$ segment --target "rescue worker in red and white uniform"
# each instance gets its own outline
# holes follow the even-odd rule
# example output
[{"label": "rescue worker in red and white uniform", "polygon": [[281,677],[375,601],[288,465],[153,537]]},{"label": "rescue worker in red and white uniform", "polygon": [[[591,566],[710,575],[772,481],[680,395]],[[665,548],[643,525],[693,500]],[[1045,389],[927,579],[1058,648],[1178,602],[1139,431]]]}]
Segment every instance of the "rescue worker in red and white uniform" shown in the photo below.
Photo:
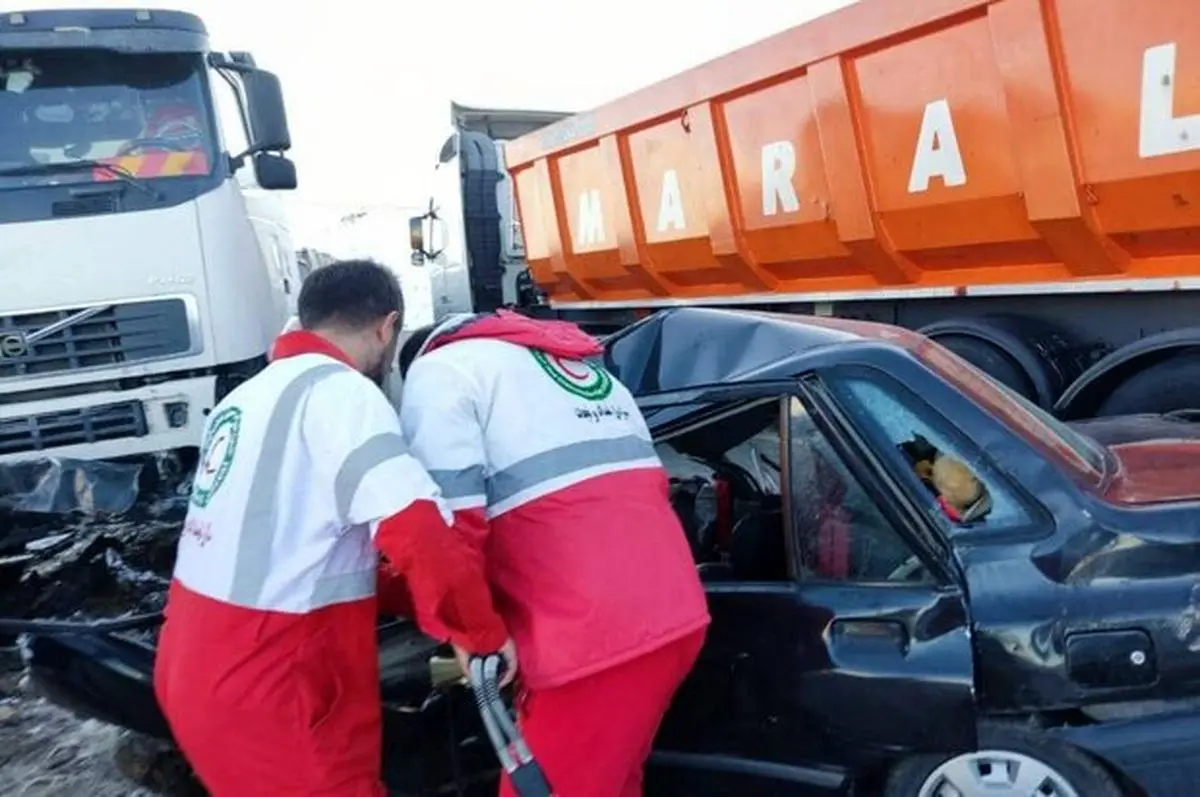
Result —
[{"label": "rescue worker in red and white uniform", "polygon": [[[701,649],[709,617],[704,594],[682,527],[668,499],[668,478],[653,447],[647,425],[628,390],[593,358],[603,350],[596,340],[569,323],[537,321],[504,310],[494,314],[457,317],[413,334],[401,349],[401,423],[414,455],[427,467],[454,513],[455,527],[483,551],[493,595],[520,653],[523,690],[516,703],[524,735],[560,797],[635,797],[642,793],[642,770],[663,715]],[[513,794],[507,782],[500,794]]]},{"label": "rescue worker in red and white uniform", "polygon": [[[221,399],[208,418],[184,531],[181,537],[154,671],[155,691],[179,746],[213,797],[381,797],[381,714],[376,625],[378,610],[402,610],[411,599],[418,621],[469,653],[504,652],[511,668],[516,666],[504,624],[494,610],[479,555],[447,526],[452,517],[426,471],[406,450],[396,412],[378,386],[393,359],[403,306],[400,288],[393,274],[372,262],[350,261],[318,269],[304,282],[299,299],[300,330],[284,334],[275,342],[269,367]],[[381,570],[377,599],[378,551],[394,569]]]}]

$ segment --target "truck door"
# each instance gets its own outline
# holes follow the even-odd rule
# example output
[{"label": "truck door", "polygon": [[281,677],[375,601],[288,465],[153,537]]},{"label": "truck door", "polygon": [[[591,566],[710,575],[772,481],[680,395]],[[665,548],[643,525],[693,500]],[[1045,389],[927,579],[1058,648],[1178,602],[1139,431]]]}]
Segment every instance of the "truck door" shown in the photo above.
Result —
[{"label": "truck door", "polygon": [[[273,231],[270,235],[272,254],[272,260],[278,285],[283,294],[290,297],[298,287],[299,277],[294,253],[285,247],[278,233]],[[289,305],[294,304],[295,298],[288,300]]]},{"label": "truck door", "polygon": [[[848,793],[854,774],[912,752],[967,750],[975,744],[972,656],[967,608],[943,549],[932,544],[926,530],[914,528],[870,465],[853,455],[835,426],[816,414],[808,394],[796,383],[782,396],[777,386],[764,386],[758,399],[773,398],[780,494],[775,509],[745,493],[734,496],[735,515],[729,549],[720,565],[701,564],[712,617],[706,647],[665,720],[648,773],[648,785],[694,795],[816,795]],[[696,439],[711,441],[690,449],[685,435],[666,440],[681,447],[684,456],[733,461],[714,451],[712,441],[739,423],[737,415],[723,413]],[[747,400],[747,385],[728,388],[731,399]],[[704,397],[720,404],[719,390]]]}]

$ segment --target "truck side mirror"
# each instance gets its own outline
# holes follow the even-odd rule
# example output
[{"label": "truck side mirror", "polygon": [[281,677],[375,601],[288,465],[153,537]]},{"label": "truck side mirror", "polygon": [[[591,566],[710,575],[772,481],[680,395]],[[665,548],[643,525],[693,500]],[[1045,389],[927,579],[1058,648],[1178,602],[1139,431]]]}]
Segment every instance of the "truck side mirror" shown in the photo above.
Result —
[{"label": "truck side mirror", "polygon": [[426,257],[424,235],[424,216],[416,216],[409,219],[409,230],[411,255],[410,259],[413,266],[420,266],[425,264]]},{"label": "truck side mirror", "polygon": [[252,140],[252,150],[261,152],[265,150],[281,152],[290,149],[291,141],[289,128],[280,80],[274,73],[260,69],[249,69],[241,75],[247,98],[248,111]]},{"label": "truck side mirror", "polygon": [[236,63],[252,68],[256,68],[256,62],[252,54],[246,51],[230,51],[229,56],[230,60]]},{"label": "truck side mirror", "polygon": [[[448,233],[445,220],[438,216],[437,210],[431,198],[429,211],[421,216],[410,217],[409,223],[411,263],[416,266],[422,265],[429,260],[437,260],[442,254],[448,238]],[[428,226],[428,237],[425,233]]]},{"label": "truck side mirror", "polygon": [[253,159],[253,166],[258,186],[266,190],[294,190],[298,184],[297,170],[295,164],[284,155],[266,152],[262,152],[255,155]]}]

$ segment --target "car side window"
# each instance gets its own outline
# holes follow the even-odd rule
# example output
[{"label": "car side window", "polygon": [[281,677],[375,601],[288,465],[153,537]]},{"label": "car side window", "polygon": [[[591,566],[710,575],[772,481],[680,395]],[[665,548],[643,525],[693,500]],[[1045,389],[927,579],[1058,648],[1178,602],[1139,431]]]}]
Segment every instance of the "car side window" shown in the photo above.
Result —
[{"label": "car side window", "polygon": [[686,423],[656,437],[656,450],[669,476],[671,500],[702,578],[705,582],[783,582],[791,580],[783,518],[782,479],[783,454],[781,428],[783,398],[775,396],[747,401],[736,401],[698,421]]},{"label": "car side window", "polygon": [[885,461],[897,463],[906,472],[899,474],[928,499],[927,509],[942,525],[955,529],[979,529],[996,530],[1031,524],[1033,518],[1008,484],[985,462],[980,454],[959,441],[946,420],[900,385],[884,377],[838,375],[828,381],[841,396],[856,420],[870,436],[887,441],[894,451],[885,453]]},{"label": "car side window", "polygon": [[872,582],[932,582],[932,577],[907,540],[880,510],[877,502],[854,475],[817,425],[802,401],[793,397],[789,403],[790,449],[788,463],[792,524],[801,579],[809,580]]}]

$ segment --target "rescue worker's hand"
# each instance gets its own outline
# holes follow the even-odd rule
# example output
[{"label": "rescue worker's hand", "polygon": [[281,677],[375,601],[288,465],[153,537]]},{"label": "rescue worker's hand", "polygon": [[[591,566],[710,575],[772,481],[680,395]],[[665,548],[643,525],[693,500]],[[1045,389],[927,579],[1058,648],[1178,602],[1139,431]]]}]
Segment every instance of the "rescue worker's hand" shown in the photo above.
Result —
[{"label": "rescue worker's hand", "polygon": [[[505,668],[499,684],[502,689],[512,683],[518,671],[518,659],[514,641],[509,637],[496,653],[504,659]],[[470,658],[475,655],[456,645],[453,646],[457,661],[465,677],[468,676]]]}]

